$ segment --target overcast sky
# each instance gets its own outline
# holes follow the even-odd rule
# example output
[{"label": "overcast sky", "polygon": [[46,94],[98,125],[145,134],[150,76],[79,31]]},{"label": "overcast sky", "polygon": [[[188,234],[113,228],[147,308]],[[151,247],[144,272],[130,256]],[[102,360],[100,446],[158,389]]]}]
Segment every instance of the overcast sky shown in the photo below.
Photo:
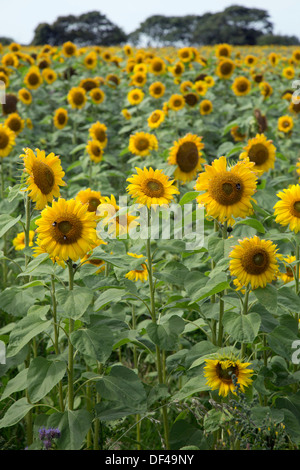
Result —
[{"label": "overcast sky", "polygon": [[300,14],[300,0],[236,0],[231,1],[225,0],[211,0],[207,1],[195,0],[110,0],[103,1],[91,0],[52,0],[48,1],[34,0],[0,0],[1,7],[1,23],[0,36],[7,36],[23,44],[31,43],[35,27],[42,22],[52,23],[58,16],[72,14],[79,14],[94,10],[102,11],[113,22],[120,26],[126,33],[130,33],[138,27],[141,22],[151,15],[158,14],[179,16],[187,14],[196,14],[200,15],[204,13],[221,11],[226,7],[234,4],[265,9],[270,13],[271,20],[274,25],[274,32],[276,33],[300,36],[299,18]]}]

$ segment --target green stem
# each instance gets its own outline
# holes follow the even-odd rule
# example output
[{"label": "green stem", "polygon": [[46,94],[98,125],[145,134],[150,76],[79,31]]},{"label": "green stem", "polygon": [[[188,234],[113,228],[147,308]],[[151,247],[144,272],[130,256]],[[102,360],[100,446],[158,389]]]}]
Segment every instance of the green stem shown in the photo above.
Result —
[{"label": "green stem", "polygon": [[[94,450],[100,450],[99,443],[100,428],[101,426],[100,420],[98,418],[95,420],[94,433]],[[99,376],[102,372],[102,364],[100,363],[98,363],[97,368],[97,369]],[[101,401],[101,397],[99,393],[97,391],[96,398],[96,403],[98,403]]]},{"label": "green stem", "polygon": [[299,280],[300,262],[300,253],[299,244],[297,240],[296,245],[296,260],[297,264],[296,265],[295,282],[295,287],[296,293],[298,296],[299,290]]},{"label": "green stem", "polygon": [[[250,290],[250,286],[248,285],[246,288],[244,300],[243,305],[242,315],[247,315],[248,311],[248,303]],[[242,343],[241,354],[242,360],[245,356],[246,350],[246,343]]]},{"label": "green stem", "polygon": [[[73,346],[70,340],[70,336],[74,329],[74,320],[71,318],[69,318],[69,324],[68,347],[68,409],[73,411],[74,403],[74,366],[73,362],[74,358],[74,351]],[[73,290],[74,279],[74,275],[73,264],[72,260],[69,258],[68,262],[69,276],[69,291]]]},{"label": "green stem", "polygon": [[[26,193],[25,202],[25,248],[28,249],[30,242],[30,232],[31,214],[31,208],[30,199],[28,195],[28,193]],[[29,262],[29,257],[26,253],[25,256],[25,268],[26,268]]]},{"label": "green stem", "polygon": [[[52,310],[53,316],[54,338],[54,344],[55,354],[59,356],[59,329],[57,323],[57,305],[55,289],[55,284],[54,277],[55,276],[51,275],[51,290]],[[63,392],[62,381],[60,381],[58,385],[59,389],[59,399],[60,409],[63,413],[64,409],[64,405]]]},{"label": "green stem", "polygon": [[[141,441],[141,423],[140,421],[141,417],[138,413],[136,416],[136,434],[137,446],[137,450],[141,450],[140,439]],[[138,371],[137,345],[134,345],[133,350],[133,355],[134,369]],[[133,303],[132,306],[132,326],[133,330],[136,330],[137,323],[136,320],[136,316],[135,307]]]}]

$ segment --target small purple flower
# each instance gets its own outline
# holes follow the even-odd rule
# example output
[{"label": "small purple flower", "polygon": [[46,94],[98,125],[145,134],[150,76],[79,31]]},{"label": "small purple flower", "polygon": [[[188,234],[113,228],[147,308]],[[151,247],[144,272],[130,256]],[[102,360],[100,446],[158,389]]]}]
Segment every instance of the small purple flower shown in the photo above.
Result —
[{"label": "small purple flower", "polygon": [[48,440],[44,440],[43,443],[46,450],[49,450],[51,448],[52,444],[51,440],[49,438]]}]

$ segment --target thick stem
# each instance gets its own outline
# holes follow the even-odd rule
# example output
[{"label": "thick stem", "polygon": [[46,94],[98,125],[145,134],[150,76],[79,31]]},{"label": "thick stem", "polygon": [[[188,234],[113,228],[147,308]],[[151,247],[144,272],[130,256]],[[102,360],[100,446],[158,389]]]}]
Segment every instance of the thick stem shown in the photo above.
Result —
[{"label": "thick stem", "polygon": [[[68,351],[68,409],[73,411],[74,403],[74,366],[73,362],[74,358],[74,349],[72,344],[70,340],[70,336],[74,329],[74,320],[69,317],[69,328]],[[68,260],[69,276],[69,291],[73,290],[74,276],[73,264],[71,259]]]},{"label": "thick stem", "polygon": [[[243,315],[247,315],[248,311],[248,302],[250,290],[250,286],[247,286],[246,288],[244,300],[243,304],[243,308],[242,313]],[[242,359],[245,357],[246,349],[246,344],[244,343],[242,343],[241,353]]]},{"label": "thick stem", "polygon": [[[59,356],[59,329],[57,323],[57,305],[55,289],[55,284],[54,277],[55,276],[51,275],[51,291],[52,309],[53,317],[54,339],[54,344],[55,354]],[[58,385],[59,389],[59,399],[60,409],[63,413],[64,409],[64,403],[63,392],[62,381],[60,381]]]}]

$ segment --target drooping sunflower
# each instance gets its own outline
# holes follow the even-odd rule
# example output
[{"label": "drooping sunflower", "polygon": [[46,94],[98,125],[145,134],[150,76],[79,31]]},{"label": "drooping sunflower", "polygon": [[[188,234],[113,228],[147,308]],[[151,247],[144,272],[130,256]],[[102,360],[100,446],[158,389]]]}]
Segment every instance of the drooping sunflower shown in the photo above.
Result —
[{"label": "drooping sunflower", "polygon": [[289,226],[290,230],[294,231],[297,234],[300,230],[300,185],[292,185],[292,186],[277,193],[277,197],[281,200],[275,204],[274,209],[275,221],[283,226]]},{"label": "drooping sunflower", "polygon": [[67,125],[68,119],[68,113],[66,109],[62,108],[59,108],[55,110],[55,111],[53,119],[54,124],[57,129],[62,129]]},{"label": "drooping sunflower", "polygon": [[218,159],[214,160],[211,165],[205,165],[204,172],[200,173],[194,188],[197,191],[204,192],[197,197],[197,203],[205,206],[207,215],[223,223],[226,221],[233,226],[235,217],[246,218],[252,211],[252,197],[256,191],[257,181],[257,176],[254,170],[254,164],[247,159],[228,168],[226,158],[223,156]]},{"label": "drooping sunflower", "polygon": [[205,361],[204,374],[207,379],[207,383],[212,390],[219,390],[218,395],[226,397],[230,391],[235,394],[236,385],[234,383],[234,377],[242,392],[251,384],[252,378],[253,370],[248,368],[252,363],[241,362],[239,359],[232,357],[225,357],[221,356],[217,359],[208,359]]},{"label": "drooping sunflower", "polygon": [[229,268],[231,275],[236,277],[243,286],[251,285],[251,290],[260,287],[264,288],[267,284],[272,282],[275,279],[278,272],[277,247],[269,240],[261,239],[256,236],[249,238],[245,238],[238,243],[229,254],[230,260]]},{"label": "drooping sunflower", "polygon": [[211,101],[207,99],[200,101],[199,111],[200,110],[200,115],[206,115],[210,114],[213,110],[213,105]]},{"label": "drooping sunflower", "polygon": [[154,98],[158,99],[162,97],[164,95],[166,86],[161,82],[160,81],[156,81],[149,86],[149,94]]},{"label": "drooping sunflower", "polygon": [[[18,251],[23,250],[25,247],[25,232],[20,232],[22,233],[18,233],[16,237],[13,240],[13,245],[15,250]],[[35,231],[34,230],[30,230],[29,233],[29,246],[33,246],[33,240],[35,235]]]},{"label": "drooping sunflower", "polygon": [[246,134],[242,132],[238,125],[236,125],[232,127],[230,131],[231,135],[233,138],[235,142],[240,142],[245,140],[246,138]]},{"label": "drooping sunflower", "polygon": [[221,59],[221,60],[218,65],[216,71],[216,73],[220,78],[225,79],[229,79],[232,75],[234,71],[235,67],[235,62],[230,59],[226,58],[228,59]]},{"label": "drooping sunflower", "polygon": [[285,268],[285,272],[281,272],[280,271],[279,276],[284,283],[285,284],[286,284],[294,280],[296,269],[295,265],[291,264],[296,261],[296,256],[286,256],[278,255],[278,257],[283,263]]},{"label": "drooping sunflower", "polygon": [[173,184],[173,180],[170,180],[167,175],[164,174],[162,170],[154,170],[150,167],[148,170],[145,166],[143,170],[136,167],[137,174],[133,175],[126,180],[130,183],[127,188],[127,192],[131,195],[132,198],[136,199],[136,202],[145,205],[149,208],[153,205],[160,205],[169,204],[173,199],[174,195],[179,193],[178,189]]},{"label": "drooping sunflower", "polygon": [[129,91],[127,97],[128,100],[131,105],[136,105],[142,102],[144,98],[145,94],[144,93],[141,89],[137,88],[134,89]]},{"label": "drooping sunflower", "polygon": [[2,110],[4,115],[7,115],[13,113],[17,111],[17,107],[18,99],[16,95],[11,93],[6,93],[5,98],[5,103],[2,103]]},{"label": "drooping sunflower", "polygon": [[32,96],[30,92],[25,88],[23,88],[18,91],[18,98],[26,105],[30,105],[32,102]]},{"label": "drooping sunflower", "polygon": [[6,157],[11,151],[14,145],[16,145],[15,138],[15,133],[9,128],[6,125],[0,124],[0,157]]},{"label": "drooping sunflower", "polygon": [[93,140],[89,140],[86,147],[87,152],[89,155],[91,160],[95,162],[96,163],[98,163],[102,161],[104,152],[100,142],[98,140],[94,139]]},{"label": "drooping sunflower", "polygon": [[87,205],[89,213],[90,212],[96,212],[98,207],[104,199],[104,197],[102,196],[100,191],[95,191],[88,188],[89,189],[79,191],[75,199],[75,200],[79,201],[83,204]]},{"label": "drooping sunflower", "polygon": [[30,89],[36,89],[40,87],[40,86],[43,82],[43,78],[38,67],[36,66],[31,66],[28,71],[24,78],[24,84]]},{"label": "drooping sunflower", "polygon": [[11,113],[5,121],[4,124],[6,126],[11,130],[17,135],[21,133],[25,126],[25,120],[20,117],[18,113]]},{"label": "drooping sunflower", "polygon": [[184,108],[185,106],[185,100],[182,94],[172,94],[168,102],[168,105],[170,109],[174,111],[178,111]]},{"label": "drooping sunflower", "polygon": [[104,124],[97,121],[96,123],[92,124],[92,125],[89,129],[89,135],[91,136],[92,140],[97,140],[103,149],[106,147],[108,141],[107,136],[107,126]]},{"label": "drooping sunflower", "polygon": [[104,271],[105,267],[105,262],[104,260],[99,258],[95,258],[93,255],[93,250],[99,246],[108,244],[106,242],[99,238],[98,237],[92,245],[92,249],[81,259],[81,263],[84,264],[91,264],[91,265],[99,267],[100,268],[96,271],[96,275]]},{"label": "drooping sunflower", "polygon": [[292,131],[294,124],[293,118],[291,116],[285,115],[287,116],[283,116],[279,117],[278,122],[278,130],[285,133],[289,133]]},{"label": "drooping sunflower", "polygon": [[271,96],[273,92],[273,89],[271,85],[268,82],[264,81],[260,83],[259,86],[261,93],[264,97],[265,99],[269,98],[270,94]]},{"label": "drooping sunflower", "polygon": [[205,148],[200,136],[198,136],[190,133],[175,142],[169,153],[168,162],[171,165],[177,165],[174,174],[174,179],[185,183],[194,179],[198,173],[202,168],[201,164],[206,161],[201,157],[202,154],[201,149]]},{"label": "drooping sunflower", "polygon": [[239,158],[242,159],[249,157],[250,161],[255,163],[255,170],[259,172],[267,172],[269,169],[274,168],[276,149],[271,140],[267,140],[266,136],[263,134],[257,134],[255,138],[249,139],[246,147],[244,147],[244,152],[242,152]]},{"label": "drooping sunflower", "polygon": [[238,96],[244,96],[248,94],[250,92],[251,88],[251,84],[250,80],[246,77],[240,76],[242,77],[236,77],[232,85],[232,89],[235,95]]},{"label": "drooping sunflower", "polygon": [[179,87],[181,93],[183,94],[191,92],[194,87],[194,83],[193,82],[189,80],[186,80],[182,82]]},{"label": "drooping sunflower", "polygon": [[152,112],[147,121],[148,122],[148,126],[152,129],[157,128],[161,125],[165,118],[165,113],[161,110],[156,110]]},{"label": "drooping sunflower", "polygon": [[[141,269],[137,269],[131,270],[127,273],[126,272],[125,277],[132,281],[136,282],[138,281],[145,282],[148,278],[148,272],[147,267],[143,262],[141,265]],[[134,253],[128,252],[127,254],[135,258],[142,258],[143,256],[142,254],[140,255]]]},{"label": "drooping sunflower", "polygon": [[134,134],[130,135],[128,148],[130,152],[136,155],[143,157],[147,156],[153,150],[158,150],[158,142],[156,136],[152,134],[143,132],[137,132]]},{"label": "drooping sunflower", "polygon": [[96,222],[94,213],[88,211],[87,206],[82,204],[78,201],[59,198],[58,201],[53,201],[52,206],[47,206],[41,213],[41,218],[36,221],[38,237],[45,248],[51,257],[57,257],[62,260],[66,261],[70,258],[75,262],[79,259],[84,257],[91,249],[96,239]]},{"label": "drooping sunflower", "polygon": [[85,105],[87,100],[86,93],[85,89],[82,87],[72,87],[67,96],[68,101],[72,108],[77,109],[82,109]]},{"label": "drooping sunflower", "polygon": [[36,210],[41,210],[50,202],[55,198],[60,197],[60,191],[59,187],[66,185],[62,178],[66,175],[62,169],[60,159],[53,152],[46,156],[45,151],[36,148],[36,156],[31,148],[24,149],[25,154],[20,155],[24,162],[24,171],[28,174],[27,181],[27,187],[26,191],[29,191],[29,196],[36,205]]},{"label": "drooping sunflower", "polygon": [[89,93],[94,104],[100,104],[104,101],[105,97],[105,94],[102,89],[98,88],[93,88]]}]

